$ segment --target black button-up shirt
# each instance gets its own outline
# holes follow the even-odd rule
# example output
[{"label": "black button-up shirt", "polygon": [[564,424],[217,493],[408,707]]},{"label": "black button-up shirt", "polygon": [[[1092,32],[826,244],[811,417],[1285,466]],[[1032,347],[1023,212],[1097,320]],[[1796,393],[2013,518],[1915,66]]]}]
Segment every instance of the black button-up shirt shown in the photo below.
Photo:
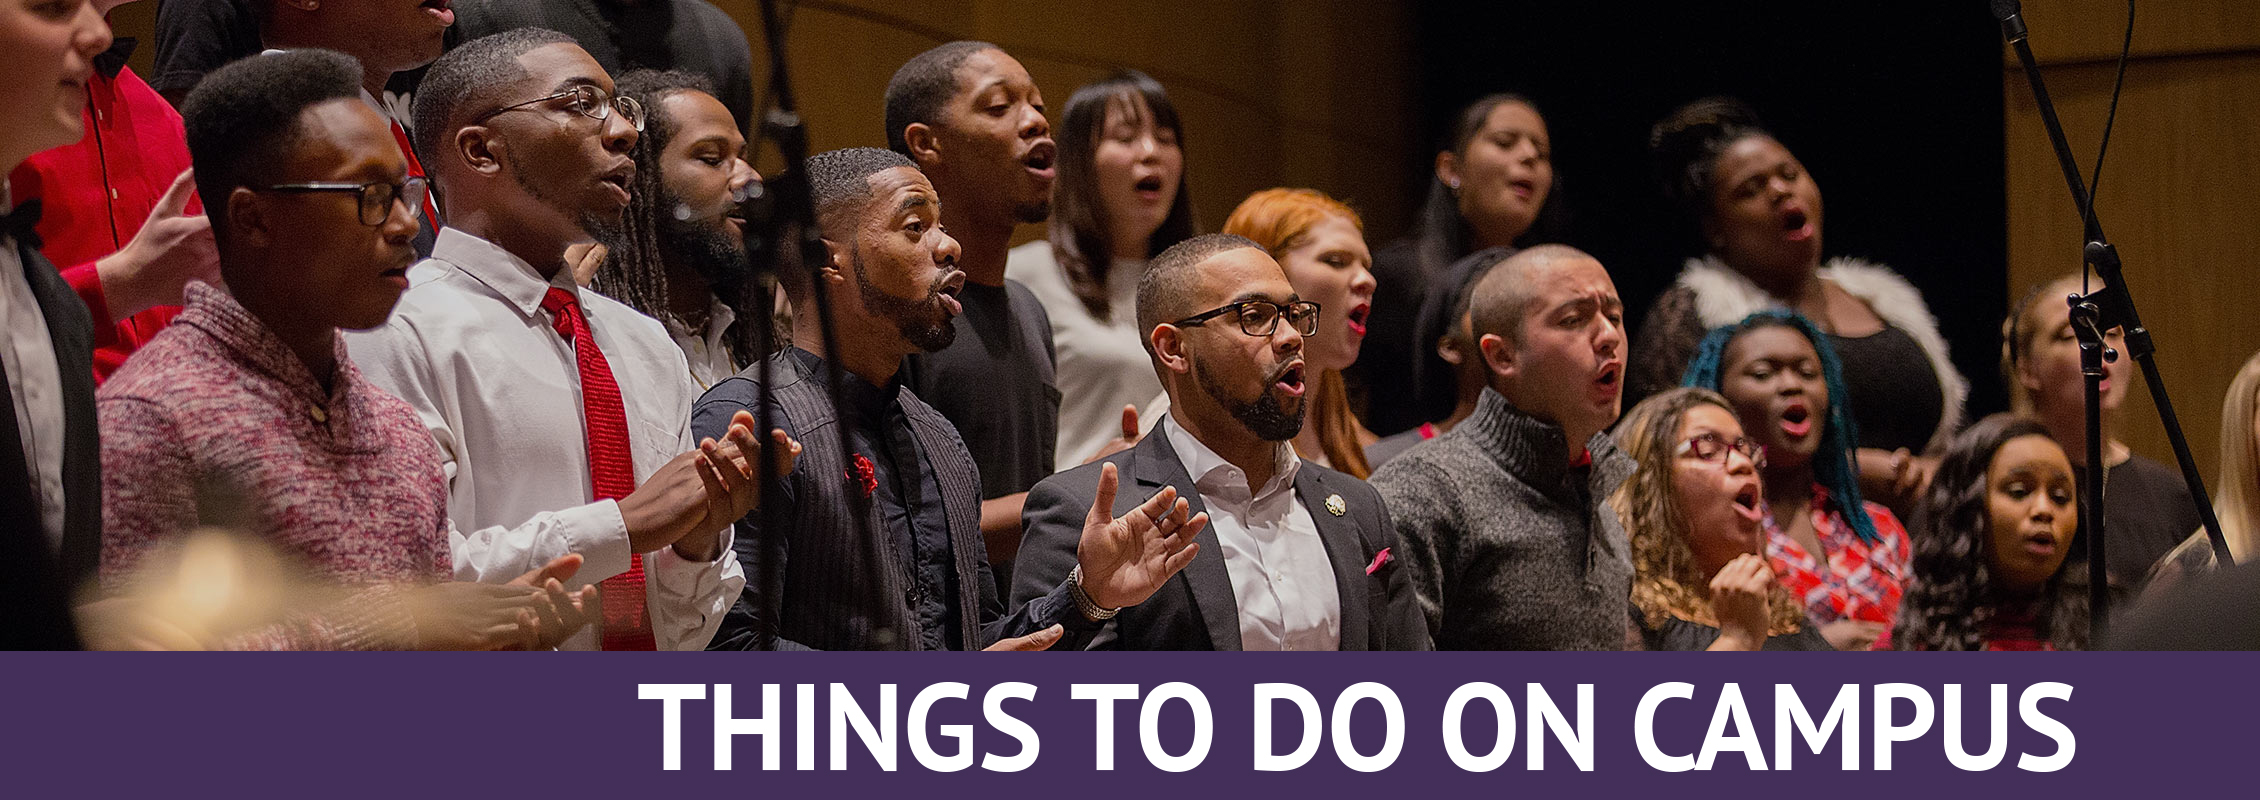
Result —
[{"label": "black button-up shirt", "polygon": [[[888,542],[909,570],[905,601],[917,618],[920,650],[946,650],[959,640],[962,622],[957,607],[957,571],[940,484],[933,473],[932,463],[918,445],[900,401],[901,377],[880,388],[852,375],[844,375],[842,389],[852,421],[847,430],[854,454],[868,459],[873,470],[872,504],[884,526]],[[815,355],[795,349],[794,353],[814,370],[822,367]]]}]

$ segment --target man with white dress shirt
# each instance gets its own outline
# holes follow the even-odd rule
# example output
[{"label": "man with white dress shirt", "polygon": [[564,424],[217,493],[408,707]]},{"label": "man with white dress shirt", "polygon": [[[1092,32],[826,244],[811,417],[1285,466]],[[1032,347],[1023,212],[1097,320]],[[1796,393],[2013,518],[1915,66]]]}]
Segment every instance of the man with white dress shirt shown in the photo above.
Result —
[{"label": "man with white dress shirt", "polygon": [[[678,462],[699,457],[688,427],[694,391],[683,356],[658,323],[615,301],[577,287],[562,255],[570,244],[611,235],[628,200],[635,165],[628,157],[643,120],[640,106],[614,98],[612,80],[577,44],[555,31],[519,29],[465,44],[432,64],[416,100],[418,144],[449,199],[452,216],[385,327],[346,336],[352,357],[371,378],[415,407],[437,441],[450,482],[449,516],[462,531],[515,524],[542,512],[566,509],[539,536],[486,536],[467,543],[483,573],[539,563],[570,551],[586,557],[578,579],[604,582],[604,649],[703,648],[743,583],[723,520],[683,527],[654,523],[660,509],[684,500]],[[566,646],[595,649],[600,636],[584,632]]]},{"label": "man with white dress shirt", "polygon": [[1302,338],[1315,328],[1319,307],[1297,298],[1281,267],[1261,248],[1243,237],[1211,233],[1174,245],[1150,262],[1137,290],[1137,323],[1170,401],[1170,412],[1138,446],[1106,459],[1052,476],[1038,484],[1027,499],[1026,530],[1014,579],[1013,603],[1026,602],[1074,566],[1085,498],[1104,464],[1115,464],[1137,487],[1116,504],[1162,486],[1177,487],[1212,519],[1191,564],[1144,603],[1122,610],[1088,646],[1095,649],[1326,650],[1428,649],[1429,640],[1405,572],[1395,568],[1394,529],[1376,491],[1364,482],[1299,458],[1288,443],[1301,430],[1306,402]]}]

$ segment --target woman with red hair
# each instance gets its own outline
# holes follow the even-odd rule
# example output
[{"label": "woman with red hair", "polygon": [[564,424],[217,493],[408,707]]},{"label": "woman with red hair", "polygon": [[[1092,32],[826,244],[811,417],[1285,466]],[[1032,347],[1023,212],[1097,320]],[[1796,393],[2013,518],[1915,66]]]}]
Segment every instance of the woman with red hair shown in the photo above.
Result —
[{"label": "woman with red hair", "polygon": [[1304,357],[1312,375],[1310,401],[1302,432],[1291,442],[1299,456],[1364,480],[1372,471],[1362,451],[1377,439],[1351,412],[1341,372],[1358,358],[1376,286],[1360,217],[1347,205],[1315,190],[1279,188],[1256,192],[1241,203],[1228,218],[1222,232],[1246,237],[1264,248],[1281,264],[1299,299],[1320,303],[1321,317],[1317,334],[1305,338]]}]

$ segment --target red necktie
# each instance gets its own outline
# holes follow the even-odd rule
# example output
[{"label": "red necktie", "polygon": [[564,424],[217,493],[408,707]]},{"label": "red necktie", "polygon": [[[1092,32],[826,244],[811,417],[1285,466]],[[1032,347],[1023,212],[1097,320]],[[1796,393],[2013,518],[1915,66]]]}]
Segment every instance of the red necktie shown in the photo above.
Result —
[{"label": "red necktie", "polygon": [[[406,160],[409,175],[413,177],[427,177],[403,127],[397,120],[391,120],[390,127],[394,138]],[[437,231],[443,224],[433,199],[433,193],[427,191],[423,203],[423,218],[432,230]]]},{"label": "red necktie", "polygon": [[[620,499],[634,490],[633,464],[623,405],[617,384],[605,358],[597,346],[574,294],[552,286],[545,296],[541,307],[551,315],[555,330],[572,344],[581,381],[586,444],[595,500]],[[646,607],[645,574],[640,554],[632,554],[629,570],[599,583],[603,598],[602,647],[606,650],[655,650],[655,641]]]}]

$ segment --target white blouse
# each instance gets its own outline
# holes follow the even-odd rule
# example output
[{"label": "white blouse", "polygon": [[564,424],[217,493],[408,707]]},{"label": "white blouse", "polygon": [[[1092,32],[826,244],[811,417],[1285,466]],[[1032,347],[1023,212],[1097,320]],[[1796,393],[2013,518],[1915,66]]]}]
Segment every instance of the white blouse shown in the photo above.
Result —
[{"label": "white blouse", "polygon": [[1071,290],[1048,242],[1035,241],[1010,250],[1006,276],[1023,284],[1040,300],[1049,316],[1056,355],[1056,382],[1062,396],[1059,412],[1055,470],[1063,471],[1081,464],[1107,442],[1120,436],[1120,416],[1123,405],[1138,405],[1143,429],[1152,427],[1147,406],[1163,391],[1136,324],[1136,287],[1146,265],[1142,260],[1115,260],[1108,271],[1107,286],[1112,320],[1097,320]]}]

